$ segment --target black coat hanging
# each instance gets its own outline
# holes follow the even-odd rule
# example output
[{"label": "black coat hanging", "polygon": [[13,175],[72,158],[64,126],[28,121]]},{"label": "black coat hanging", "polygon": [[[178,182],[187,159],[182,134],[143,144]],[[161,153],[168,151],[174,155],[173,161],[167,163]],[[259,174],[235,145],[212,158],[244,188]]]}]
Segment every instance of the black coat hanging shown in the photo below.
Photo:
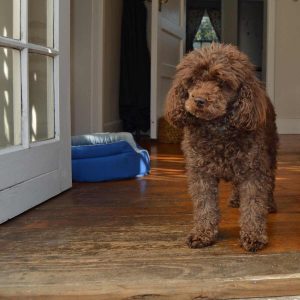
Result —
[{"label": "black coat hanging", "polygon": [[120,117],[123,122],[123,130],[131,132],[147,131],[150,127],[150,57],[147,45],[147,32],[146,28],[147,16],[147,11],[143,0],[123,0],[122,32],[121,49],[120,91],[119,99]]}]

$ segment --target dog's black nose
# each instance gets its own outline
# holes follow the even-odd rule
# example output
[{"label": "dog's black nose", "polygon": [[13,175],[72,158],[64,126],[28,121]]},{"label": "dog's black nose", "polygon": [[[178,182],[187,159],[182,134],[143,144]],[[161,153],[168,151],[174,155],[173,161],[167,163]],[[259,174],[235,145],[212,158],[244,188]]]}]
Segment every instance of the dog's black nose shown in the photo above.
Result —
[{"label": "dog's black nose", "polygon": [[206,104],[206,100],[203,98],[195,98],[195,101],[198,107],[202,107]]}]

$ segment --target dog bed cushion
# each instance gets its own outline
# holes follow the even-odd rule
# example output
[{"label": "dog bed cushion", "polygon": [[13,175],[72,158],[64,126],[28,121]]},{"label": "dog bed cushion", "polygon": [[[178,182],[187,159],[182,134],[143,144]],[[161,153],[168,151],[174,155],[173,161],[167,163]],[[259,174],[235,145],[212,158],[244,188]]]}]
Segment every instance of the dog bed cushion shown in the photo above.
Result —
[{"label": "dog bed cushion", "polygon": [[149,173],[150,169],[150,158],[148,152],[137,145],[130,133],[120,132],[122,133],[99,133],[86,135],[74,136],[72,138],[72,173],[73,181],[86,182],[94,182],[130,178],[139,176],[143,176]]}]

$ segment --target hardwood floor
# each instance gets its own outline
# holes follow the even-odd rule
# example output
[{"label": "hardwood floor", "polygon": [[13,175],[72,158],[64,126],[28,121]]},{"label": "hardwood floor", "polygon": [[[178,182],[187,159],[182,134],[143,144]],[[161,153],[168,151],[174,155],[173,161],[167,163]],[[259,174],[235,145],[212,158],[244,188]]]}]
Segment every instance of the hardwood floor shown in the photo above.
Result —
[{"label": "hardwood floor", "polygon": [[[275,196],[278,204],[279,212],[268,217],[270,243],[267,248],[256,254],[247,253],[238,246],[238,210],[226,207],[231,185],[222,183],[220,197],[222,216],[219,241],[210,248],[189,250],[184,243],[185,237],[191,227],[192,207],[187,191],[184,161],[178,146],[170,145],[147,145],[151,148],[152,168],[151,175],[137,179],[112,182],[87,184],[75,184],[71,190],[0,226],[0,298],[21,299],[206,299],[244,299],[252,297],[264,297],[300,295],[300,136],[282,136]],[[298,299],[295,297],[284,297],[281,299]]]}]

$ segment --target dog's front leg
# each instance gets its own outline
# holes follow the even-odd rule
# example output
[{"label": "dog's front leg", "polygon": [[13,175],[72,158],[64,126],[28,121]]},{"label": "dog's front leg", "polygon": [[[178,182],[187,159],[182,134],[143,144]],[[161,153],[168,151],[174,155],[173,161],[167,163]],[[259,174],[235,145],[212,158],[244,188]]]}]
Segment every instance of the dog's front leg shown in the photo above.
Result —
[{"label": "dog's front leg", "polygon": [[267,244],[268,240],[266,228],[266,220],[268,212],[268,204],[269,188],[270,184],[268,184],[267,180],[260,180],[251,178],[241,183],[239,187],[240,199],[240,208],[241,216],[240,221],[241,229],[240,233],[241,245],[248,251],[254,252],[263,248]]},{"label": "dog's front leg", "polygon": [[193,201],[194,211],[194,227],[188,237],[187,242],[188,246],[192,248],[199,248],[208,246],[214,243],[216,239],[218,231],[219,216],[218,199],[218,179],[216,178],[201,174],[196,170],[188,170],[189,184],[189,191]]}]

